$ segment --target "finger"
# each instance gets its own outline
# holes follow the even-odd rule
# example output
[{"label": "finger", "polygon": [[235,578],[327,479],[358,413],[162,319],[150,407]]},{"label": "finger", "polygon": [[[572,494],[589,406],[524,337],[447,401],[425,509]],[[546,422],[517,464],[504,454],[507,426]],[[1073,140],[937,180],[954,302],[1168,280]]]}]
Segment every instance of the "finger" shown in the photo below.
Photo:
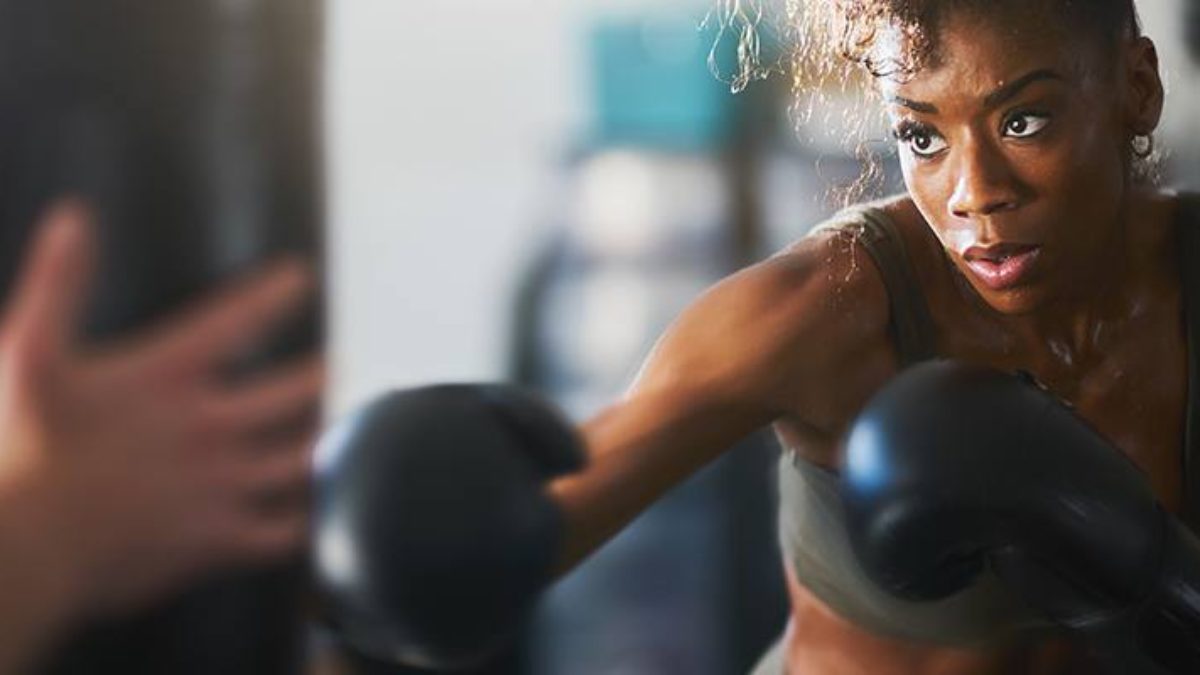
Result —
[{"label": "finger", "polygon": [[281,495],[295,495],[306,491],[311,478],[315,436],[309,435],[300,441],[296,441],[262,452],[262,448],[254,448],[255,452],[247,453],[244,460],[237,462],[232,480],[236,494],[244,498],[248,503],[270,501]]},{"label": "finger", "polygon": [[219,426],[237,432],[249,432],[265,430],[297,419],[301,415],[317,408],[326,383],[326,371],[324,361],[321,357],[312,357],[239,385],[234,391],[211,394],[208,401],[202,405],[203,412]]},{"label": "finger", "polygon": [[132,353],[141,353],[146,362],[184,369],[207,369],[230,357],[262,335],[300,305],[311,287],[311,274],[305,265],[295,260],[288,260],[274,265],[248,279],[217,292],[165,324],[158,326],[130,347]]},{"label": "finger", "polygon": [[298,508],[286,513],[274,513],[269,515],[251,514],[245,515],[230,537],[231,554],[247,563],[264,562],[300,553],[307,538],[310,520],[308,510]]},{"label": "finger", "polygon": [[73,339],[86,287],[91,275],[95,254],[88,212],[80,202],[65,200],[52,207],[39,225],[32,245],[17,281],[3,326],[3,331],[16,367],[35,370],[64,353]]}]

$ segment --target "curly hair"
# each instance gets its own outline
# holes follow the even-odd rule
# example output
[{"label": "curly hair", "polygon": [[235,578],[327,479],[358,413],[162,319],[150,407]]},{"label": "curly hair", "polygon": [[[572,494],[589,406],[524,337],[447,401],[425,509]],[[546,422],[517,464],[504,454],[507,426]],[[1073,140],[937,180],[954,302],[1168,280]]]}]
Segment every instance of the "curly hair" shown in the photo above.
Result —
[{"label": "curly hair", "polygon": [[[833,75],[849,64],[860,66],[873,77],[898,76],[917,72],[937,57],[937,33],[948,16],[964,10],[983,14],[1051,12],[1082,35],[1095,38],[1100,45],[1109,46],[1126,36],[1140,34],[1141,28],[1134,0],[718,0],[709,17],[719,28],[718,42],[731,34],[737,38],[738,69],[729,80],[735,92],[779,69],[777,63],[764,62],[763,32],[779,32],[784,39],[778,42],[790,43],[789,55],[793,66],[804,66],[808,75]],[[880,55],[881,41],[894,45],[895,39],[884,40],[884,35],[898,36],[901,49]]]},{"label": "curly hair", "polygon": [[[906,78],[937,62],[939,30],[950,15],[965,11],[985,16],[1030,14],[1053,19],[1112,55],[1120,40],[1142,33],[1134,0],[718,0],[709,20],[719,27],[719,39],[737,39],[737,69],[726,79],[735,92],[774,73],[790,72],[793,79],[792,117],[798,131],[803,128],[823,109],[830,117],[821,120],[822,126],[840,126],[842,138],[859,142],[851,151],[864,163],[864,172],[856,184],[843,192],[841,201],[851,201],[869,188],[881,172],[879,162],[863,144],[864,131],[878,124],[866,111],[880,107],[868,105],[875,92],[869,81],[880,77]],[[826,105],[833,98],[852,99],[847,107],[861,111],[854,115],[839,115]],[[1133,170],[1140,176],[1152,174],[1157,162],[1141,158]],[[769,56],[763,44],[769,39],[781,47],[776,56]]]},{"label": "curly hair", "polygon": [[[938,46],[935,38],[947,16],[962,11],[985,13],[1049,11],[1065,25],[1069,25],[1104,46],[1115,45],[1123,36],[1140,34],[1140,23],[1132,0],[830,0],[826,2],[809,2],[810,7],[825,6],[833,50],[844,60],[859,64],[875,77],[904,75],[917,71],[936,59]],[[890,28],[901,36],[902,48],[899,55],[879,56],[876,48],[884,28]]]}]

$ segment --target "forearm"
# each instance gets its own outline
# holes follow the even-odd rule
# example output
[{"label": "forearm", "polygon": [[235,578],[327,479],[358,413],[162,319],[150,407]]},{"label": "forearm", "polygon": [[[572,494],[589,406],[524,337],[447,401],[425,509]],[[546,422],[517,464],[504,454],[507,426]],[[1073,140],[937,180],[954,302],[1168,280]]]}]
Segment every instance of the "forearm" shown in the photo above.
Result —
[{"label": "forearm", "polygon": [[566,530],[557,568],[558,574],[566,573],[615,535],[659,498],[741,439],[769,421],[769,417],[726,407],[701,412],[692,408],[686,418],[671,419],[669,406],[658,405],[653,401],[630,400],[612,407],[586,423],[581,429],[589,460],[584,471],[554,481],[551,491],[563,512]]},{"label": "forearm", "polygon": [[71,620],[76,591],[66,570],[73,557],[61,545],[71,539],[74,533],[56,530],[45,516],[34,490],[11,479],[0,484],[0,599],[0,674],[23,672],[53,641]]}]

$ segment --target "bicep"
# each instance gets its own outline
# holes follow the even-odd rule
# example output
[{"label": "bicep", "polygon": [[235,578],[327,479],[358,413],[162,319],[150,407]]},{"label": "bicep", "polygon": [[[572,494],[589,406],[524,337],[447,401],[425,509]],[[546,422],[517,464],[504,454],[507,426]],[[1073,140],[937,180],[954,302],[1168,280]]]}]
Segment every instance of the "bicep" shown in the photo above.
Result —
[{"label": "bicep", "polygon": [[754,416],[828,419],[826,409],[868,394],[894,370],[894,356],[888,336],[889,311],[887,293],[876,268],[851,237],[835,232],[805,241],[783,254],[749,269],[715,286],[677,319],[656,345],[630,389],[631,396],[670,391],[688,392],[682,397],[698,408],[721,410],[728,414]]}]

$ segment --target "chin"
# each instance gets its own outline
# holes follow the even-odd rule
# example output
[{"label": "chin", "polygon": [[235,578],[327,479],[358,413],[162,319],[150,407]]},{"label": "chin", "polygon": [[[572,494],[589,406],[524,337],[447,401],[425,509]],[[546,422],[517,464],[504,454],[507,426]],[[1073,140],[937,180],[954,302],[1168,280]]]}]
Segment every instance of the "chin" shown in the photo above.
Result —
[{"label": "chin", "polygon": [[978,286],[974,283],[970,283],[972,287],[983,302],[996,312],[1009,316],[1019,316],[1035,314],[1052,304],[1052,297],[1043,286],[1035,284],[1021,286],[998,291]]}]

